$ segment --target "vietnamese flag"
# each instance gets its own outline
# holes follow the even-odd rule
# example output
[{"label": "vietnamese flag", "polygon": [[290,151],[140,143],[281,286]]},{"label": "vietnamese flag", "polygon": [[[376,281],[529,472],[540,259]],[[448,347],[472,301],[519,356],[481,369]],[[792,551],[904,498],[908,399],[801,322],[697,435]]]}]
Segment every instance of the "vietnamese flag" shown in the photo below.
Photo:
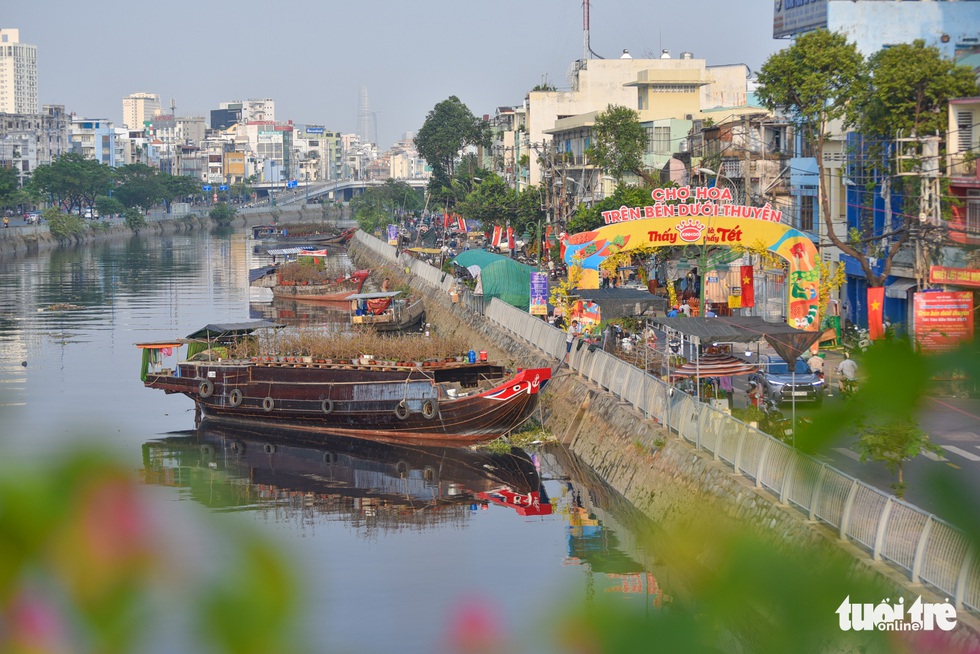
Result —
[{"label": "vietnamese flag", "polygon": [[443,215],[443,227],[444,229],[448,229],[450,222],[450,216],[448,212],[444,212]]},{"label": "vietnamese flag", "polygon": [[491,245],[496,248],[500,245],[502,236],[502,228],[499,224],[493,227],[493,233],[491,241]]},{"label": "vietnamese flag", "polygon": [[744,265],[740,267],[741,291],[741,307],[754,307],[754,268],[750,265]]},{"label": "vietnamese flag", "polygon": [[884,294],[885,289],[883,287],[870,287],[867,289],[868,309],[868,326],[869,336],[871,340],[876,340],[884,337],[883,316]]},{"label": "vietnamese flag", "polygon": [[508,226],[507,229],[507,236],[508,248],[513,251],[516,247],[513,228]]}]

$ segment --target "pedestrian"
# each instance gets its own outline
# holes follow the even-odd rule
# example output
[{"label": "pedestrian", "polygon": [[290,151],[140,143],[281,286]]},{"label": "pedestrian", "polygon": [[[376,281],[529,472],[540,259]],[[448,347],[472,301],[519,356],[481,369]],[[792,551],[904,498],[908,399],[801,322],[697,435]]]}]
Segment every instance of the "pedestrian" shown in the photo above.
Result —
[{"label": "pedestrian", "polygon": [[677,306],[672,306],[670,310],[666,315],[666,317],[678,317],[679,314],[679,310]]},{"label": "pedestrian", "polygon": [[687,299],[685,298],[677,311],[685,317],[690,317],[691,312],[691,308],[689,304]]},{"label": "pedestrian", "polygon": [[566,356],[571,351],[574,340],[581,332],[578,320],[573,320],[567,332],[566,339]]},{"label": "pedestrian", "polygon": [[808,365],[811,372],[822,377],[824,373],[824,354],[816,354],[818,355],[811,356],[808,362]]},{"label": "pedestrian", "polygon": [[5,216],[3,220],[4,224],[4,228],[9,228],[9,218]]},{"label": "pedestrian", "polygon": [[757,382],[751,380],[748,384],[747,393],[750,407],[761,408],[762,404],[763,395],[762,391]]}]

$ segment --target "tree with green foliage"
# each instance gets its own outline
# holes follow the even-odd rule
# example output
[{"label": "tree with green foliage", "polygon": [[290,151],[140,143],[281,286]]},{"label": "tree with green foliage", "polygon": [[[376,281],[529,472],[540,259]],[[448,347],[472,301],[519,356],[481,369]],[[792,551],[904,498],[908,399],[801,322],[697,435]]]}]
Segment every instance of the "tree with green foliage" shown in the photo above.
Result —
[{"label": "tree with green foliage", "polygon": [[171,211],[171,206],[173,201],[201,195],[202,191],[198,180],[188,176],[178,175],[161,174],[160,181],[162,188],[160,199],[164,202],[168,215]]},{"label": "tree with green foliage", "polygon": [[96,198],[95,207],[100,216],[105,217],[109,217],[123,213],[126,208],[117,198],[106,196],[100,196]]},{"label": "tree with green foliage", "polygon": [[890,416],[882,421],[860,423],[857,428],[859,436],[856,445],[862,461],[873,460],[883,462],[890,472],[897,475],[897,482],[891,486],[897,497],[902,498],[906,489],[903,474],[903,464],[916,458],[924,452],[942,454],[942,448],[931,442],[928,434],[920,428],[916,419],[909,415]]},{"label": "tree with green foliage", "polygon": [[634,110],[623,106],[609,105],[606,110],[597,115],[592,130],[592,143],[587,152],[590,159],[595,165],[613,177],[619,183],[627,174],[635,174],[650,183],[651,179],[643,169],[643,154],[646,147],[647,137],[639,121],[639,114]]},{"label": "tree with green foliage", "polygon": [[833,244],[849,255],[859,260],[869,281],[875,276],[868,257],[837,234],[833,223],[834,217],[828,198],[828,171],[823,165],[826,141],[832,136],[831,125],[834,121],[845,120],[848,116],[848,104],[857,92],[857,88],[866,78],[866,65],[863,57],[845,35],[824,30],[817,30],[800,36],[793,45],[769,57],[759,71],[757,96],[767,109],[786,111],[797,132],[810,147],[818,164],[819,203],[827,235]]},{"label": "tree with green foliage", "polygon": [[580,205],[574,215],[569,219],[567,228],[569,233],[577,233],[597,229],[605,224],[601,214],[605,211],[618,209],[624,206],[645,206],[651,202],[650,189],[643,188],[632,185],[619,185],[611,195],[590,206]]},{"label": "tree with green foliage", "polygon": [[[914,240],[919,254],[915,261],[920,279],[927,279],[929,263],[938,263],[942,246],[951,245],[945,226],[921,222],[917,219],[925,190],[922,176],[905,174],[923,167],[925,152],[903,162],[890,160],[899,149],[908,150],[908,143],[898,146],[894,139],[944,134],[948,128],[948,105],[952,98],[977,96],[977,83],[972,69],[945,59],[936,47],[926,47],[922,39],[909,44],[899,44],[876,53],[868,60],[867,80],[856,87],[857,94],[852,104],[850,121],[861,136],[866,169],[877,169],[873,183],[880,184],[886,215],[886,234],[875,234],[870,217],[856,232],[853,247],[884,261],[878,280],[882,285],[891,272],[893,261],[903,244]],[[902,211],[893,215],[891,209],[894,195],[901,197]],[[943,203],[947,219],[951,203]],[[935,153],[942,158],[943,151]]]},{"label": "tree with green foliage", "polygon": [[147,221],[142,211],[135,207],[131,207],[123,209],[124,222],[127,227],[137,232],[147,226]]},{"label": "tree with green foliage", "polygon": [[49,228],[49,232],[59,240],[68,240],[77,236],[85,231],[86,225],[82,218],[76,213],[63,213],[54,208],[45,211],[42,216],[47,223]]},{"label": "tree with green foliage", "polygon": [[[843,34],[818,30],[799,37],[793,46],[771,56],[763,65],[759,75],[758,96],[766,108],[785,110],[812,151],[817,162],[822,162],[832,123],[839,120],[843,130],[853,126],[872,146],[867,151],[866,168],[880,171],[876,180],[885,184],[885,195],[890,196],[890,177],[897,172],[888,161],[887,146],[900,134],[925,134],[946,130],[947,103],[949,98],[976,93],[976,84],[970,71],[960,69],[942,58],[937,49],[925,47],[921,41],[910,45],[900,45],[880,51],[867,62]],[[912,222],[907,216],[900,216],[879,233],[861,229],[839,234],[828,198],[828,169],[818,165],[820,205],[826,235],[833,245],[859,262],[870,286],[882,286],[891,269],[892,262],[902,245],[908,241]],[[879,259],[884,259],[880,273],[875,273],[874,266]],[[905,211],[916,216],[918,211]]]},{"label": "tree with green foliage", "polygon": [[6,208],[16,206],[17,202],[17,198],[21,197],[20,190],[20,186],[17,171],[12,168],[4,167],[0,167],[0,208]]},{"label": "tree with green foliage", "polygon": [[353,198],[350,203],[351,210],[360,228],[366,232],[373,233],[384,226],[398,221],[395,217],[399,211],[416,212],[422,209],[423,203],[420,193],[404,182],[388,178],[382,186],[368,188],[361,194]]},{"label": "tree with green foliage", "polygon": [[455,96],[451,97],[437,104],[428,114],[414,141],[420,156],[431,166],[433,173],[429,184],[430,194],[434,199],[441,200],[448,207],[452,206],[452,195],[446,193],[446,189],[452,187],[451,181],[455,176],[456,163],[464,150],[470,146],[481,146],[489,149],[491,139],[489,127],[485,121],[473,115],[465,104]]},{"label": "tree with green foliage", "polygon": [[32,174],[30,184],[40,197],[48,197],[55,204],[71,212],[81,211],[84,207],[92,208],[98,195],[108,195],[114,182],[115,172],[111,167],[94,160],[83,158],[80,154],[70,153],[63,155],[52,163],[38,166]]},{"label": "tree with green foliage", "polygon": [[118,170],[117,175],[119,184],[114,193],[114,197],[127,207],[138,207],[147,210],[159,202],[164,194],[164,188],[161,181],[162,175],[159,170],[141,163],[135,163],[124,166]]},{"label": "tree with green foliage", "polygon": [[209,212],[209,217],[220,225],[224,226],[230,224],[237,215],[237,210],[226,203],[221,202],[212,206]]}]

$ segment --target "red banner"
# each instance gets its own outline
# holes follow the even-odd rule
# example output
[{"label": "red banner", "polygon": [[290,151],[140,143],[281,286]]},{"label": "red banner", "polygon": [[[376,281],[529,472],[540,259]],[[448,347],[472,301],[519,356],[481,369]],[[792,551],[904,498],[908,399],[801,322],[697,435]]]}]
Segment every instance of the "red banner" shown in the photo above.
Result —
[{"label": "red banner", "polygon": [[450,222],[450,216],[447,212],[443,212],[443,227],[444,229],[448,229]]},{"label": "red banner", "polygon": [[491,244],[495,249],[500,245],[502,237],[502,228],[499,224],[493,227],[493,232],[491,240]]},{"label": "red banner", "polygon": [[754,307],[754,268],[750,265],[741,266],[740,274],[741,280],[741,307]]},{"label": "red banner", "polygon": [[458,230],[462,232],[467,232],[467,228],[465,219],[459,214],[455,215],[457,227]]},{"label": "red banner", "polygon": [[884,337],[883,315],[884,297],[885,287],[869,287],[867,290],[868,314],[868,329],[870,340],[876,340]]},{"label": "red banner", "polygon": [[974,327],[973,302],[973,292],[917,292],[914,296],[914,315],[916,344],[922,352],[938,352],[956,348],[960,343],[968,341],[973,337]]}]

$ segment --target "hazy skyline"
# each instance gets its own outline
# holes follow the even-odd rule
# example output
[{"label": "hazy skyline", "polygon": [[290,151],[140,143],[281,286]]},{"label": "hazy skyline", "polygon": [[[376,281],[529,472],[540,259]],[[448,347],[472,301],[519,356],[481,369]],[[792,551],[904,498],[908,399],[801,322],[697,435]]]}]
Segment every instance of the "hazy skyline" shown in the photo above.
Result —
[{"label": "hazy skyline", "polygon": [[[108,0],[93,10],[50,0],[37,0],[5,8],[0,27],[20,29],[20,41],[38,46],[38,103],[60,104],[80,116],[109,119],[121,126],[123,97],[135,92],[158,93],[165,108],[175,99],[177,115],[203,115],[207,121],[219,102],[268,97],[276,102],[276,119],[318,124],[346,133],[356,131],[359,88],[365,85],[377,120],[379,145],[385,149],[407,132],[418,130],[433,105],[456,94],[475,115],[494,114],[496,107],[520,105],[527,91],[543,81],[567,89],[569,68],[583,53],[582,0],[502,0],[493,6],[434,0],[413,4],[384,0],[338,3],[290,0],[272,5],[245,0],[233,3],[178,0],[156,4]],[[743,63],[754,72],[768,56],[788,43],[772,39],[772,0],[751,0],[742,3],[702,0],[681,3],[652,0],[592,0],[590,49],[604,58],[618,58],[626,48],[636,58],[657,58],[664,47],[675,57],[688,50],[711,65]]]}]

